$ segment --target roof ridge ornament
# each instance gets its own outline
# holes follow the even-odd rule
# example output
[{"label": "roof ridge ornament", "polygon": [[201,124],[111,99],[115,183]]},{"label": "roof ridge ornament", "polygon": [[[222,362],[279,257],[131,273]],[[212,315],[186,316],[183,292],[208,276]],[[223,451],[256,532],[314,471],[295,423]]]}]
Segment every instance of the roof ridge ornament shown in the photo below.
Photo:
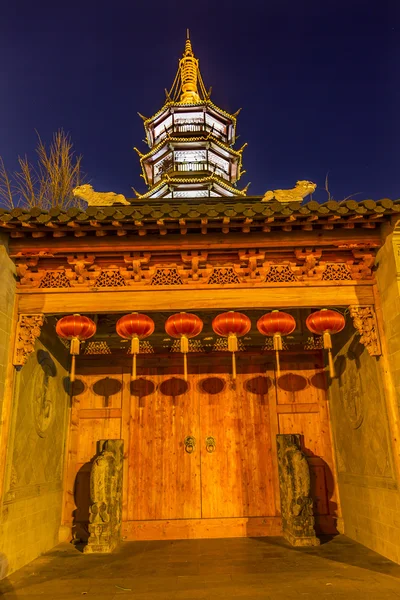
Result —
[{"label": "roof ridge ornament", "polygon": [[296,182],[296,186],[293,188],[285,190],[279,189],[272,191],[267,191],[264,195],[262,199],[263,202],[266,202],[274,200],[278,202],[284,203],[293,202],[302,202],[304,198],[313,193],[317,187],[315,183],[305,180],[301,180]]}]

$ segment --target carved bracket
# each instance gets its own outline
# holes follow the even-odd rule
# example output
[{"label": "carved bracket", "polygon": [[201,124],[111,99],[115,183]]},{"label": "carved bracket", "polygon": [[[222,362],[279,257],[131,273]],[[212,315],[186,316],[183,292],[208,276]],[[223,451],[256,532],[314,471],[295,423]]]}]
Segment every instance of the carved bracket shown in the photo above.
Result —
[{"label": "carved bracket", "polygon": [[357,306],[353,305],[349,307],[350,315],[353,320],[354,326],[360,336],[360,343],[364,345],[371,356],[380,356],[382,352],[380,343],[378,330],[375,312],[373,306]]},{"label": "carved bracket", "polygon": [[44,322],[44,314],[33,314],[31,315],[20,315],[18,320],[13,362],[14,366],[23,366],[26,362],[30,354],[34,351],[35,341],[40,335],[42,326]]}]

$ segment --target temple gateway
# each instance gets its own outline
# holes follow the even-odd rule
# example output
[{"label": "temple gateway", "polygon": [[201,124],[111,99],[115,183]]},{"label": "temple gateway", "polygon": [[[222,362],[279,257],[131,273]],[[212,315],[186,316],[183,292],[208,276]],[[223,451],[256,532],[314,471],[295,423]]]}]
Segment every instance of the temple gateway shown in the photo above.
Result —
[{"label": "temple gateway", "polygon": [[64,540],[86,543],[85,552],[112,552],[119,541],[281,535],[292,545],[317,545],[319,535],[341,533],[400,563],[400,444],[398,395],[400,390],[400,238],[398,230],[400,202],[387,199],[317,203],[311,199],[315,186],[294,173],[292,190],[270,190],[262,197],[249,196],[241,185],[243,147],[235,145],[237,116],[215,105],[205,87],[189,39],[174,82],[161,109],[153,117],[143,118],[148,150],[138,152],[147,191],[132,198],[83,186],[74,190],[83,207],[0,210],[1,246],[0,337],[0,478],[1,496],[0,550],[10,573]]}]

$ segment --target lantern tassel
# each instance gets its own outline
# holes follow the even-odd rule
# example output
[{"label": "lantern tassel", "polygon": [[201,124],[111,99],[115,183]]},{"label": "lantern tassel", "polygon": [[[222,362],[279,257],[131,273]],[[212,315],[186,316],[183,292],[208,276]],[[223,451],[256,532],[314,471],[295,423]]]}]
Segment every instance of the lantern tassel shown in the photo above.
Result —
[{"label": "lantern tassel", "polygon": [[332,379],[335,378],[335,371],[333,359],[331,350],[329,347],[328,352],[329,371],[330,376]]},{"label": "lantern tassel", "polygon": [[75,337],[71,339],[70,346],[70,353],[73,355],[79,355],[80,351],[80,342],[79,338]]},{"label": "lantern tassel", "polygon": [[332,343],[331,336],[329,332],[324,332],[323,335],[323,343],[324,349],[331,349],[332,347]]},{"label": "lantern tassel", "polygon": [[140,349],[140,344],[139,337],[137,336],[133,336],[131,340],[131,352],[133,356],[132,361],[132,366],[131,381],[132,381],[136,380],[137,376],[137,354],[139,353]]},{"label": "lantern tassel", "polygon": [[70,381],[72,384],[75,380],[75,367],[76,355],[74,354],[72,354],[71,364],[70,377]]},{"label": "lantern tassel", "polygon": [[189,341],[187,336],[186,335],[182,335],[181,338],[180,346],[181,348],[181,352],[185,354],[186,353],[189,351]]},{"label": "lantern tassel", "polygon": [[228,350],[233,353],[237,352],[238,350],[238,342],[236,334],[229,334],[228,337]]}]

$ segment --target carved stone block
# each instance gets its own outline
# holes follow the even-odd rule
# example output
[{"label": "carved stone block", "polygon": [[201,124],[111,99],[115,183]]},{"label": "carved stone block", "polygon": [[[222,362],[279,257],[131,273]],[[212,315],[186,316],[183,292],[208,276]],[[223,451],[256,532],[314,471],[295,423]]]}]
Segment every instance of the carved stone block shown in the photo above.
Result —
[{"label": "carved stone block", "polygon": [[123,466],[123,440],[112,439],[108,440],[99,440],[98,445],[98,454],[93,462],[90,478],[90,492],[91,500],[89,522],[89,538],[88,543],[84,549],[84,553],[109,553],[113,551],[121,539],[122,511],[122,488]]},{"label": "carved stone block", "polygon": [[277,440],[279,477],[282,519],[282,533],[286,540],[293,546],[312,546],[319,545],[319,539],[315,536],[313,509],[313,503],[310,493],[310,472],[306,457],[300,449],[300,434],[277,434]]}]

